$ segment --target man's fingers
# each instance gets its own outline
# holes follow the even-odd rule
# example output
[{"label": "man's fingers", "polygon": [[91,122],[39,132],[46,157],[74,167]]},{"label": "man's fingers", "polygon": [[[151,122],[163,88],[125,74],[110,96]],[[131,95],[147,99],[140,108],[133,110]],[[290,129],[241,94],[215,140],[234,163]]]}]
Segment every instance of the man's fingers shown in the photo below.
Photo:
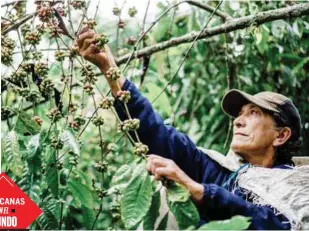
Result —
[{"label": "man's fingers", "polygon": [[88,26],[85,26],[79,31],[78,36],[79,36],[89,30]]},{"label": "man's fingers", "polygon": [[83,43],[81,49],[83,50],[87,50],[90,45],[94,43],[95,39],[93,38],[86,38]]},{"label": "man's fingers", "polygon": [[96,45],[92,44],[85,50],[82,50],[80,54],[86,59],[91,58],[92,55],[97,53],[101,51],[100,50]]},{"label": "man's fingers", "polygon": [[156,155],[152,154],[151,154],[147,156],[149,157],[147,158],[152,159],[156,159],[169,160],[169,159]]},{"label": "man's fingers", "polygon": [[85,39],[93,38],[95,34],[93,31],[88,31],[86,32],[82,34],[81,34],[77,40],[77,44],[79,48],[82,48],[83,44]]},{"label": "man's fingers", "polygon": [[159,167],[158,169],[157,167],[154,173],[154,176],[156,180],[159,180],[164,179],[162,178],[166,176],[167,177],[169,176],[169,172],[168,168],[163,167]]},{"label": "man's fingers", "polygon": [[91,54],[98,53],[100,52],[100,50],[96,45],[92,44],[91,44],[89,48],[89,52],[90,50]]},{"label": "man's fingers", "polygon": [[147,170],[153,174],[155,173],[156,169],[156,168],[160,167],[164,167],[168,165],[168,159],[163,158],[155,155],[149,155],[148,158],[147,164],[146,166]]}]

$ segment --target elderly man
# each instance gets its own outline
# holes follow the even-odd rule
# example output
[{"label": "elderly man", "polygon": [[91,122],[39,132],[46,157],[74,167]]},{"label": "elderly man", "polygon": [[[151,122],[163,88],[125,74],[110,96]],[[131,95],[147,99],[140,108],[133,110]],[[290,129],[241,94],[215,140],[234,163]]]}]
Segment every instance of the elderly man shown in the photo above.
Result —
[{"label": "elderly man", "polygon": [[[276,189],[282,189],[271,181],[272,174],[276,174],[276,169],[282,171],[289,168],[284,173],[293,171],[289,169],[293,165],[289,148],[300,137],[301,123],[299,113],[291,100],[282,95],[270,92],[262,92],[253,96],[237,90],[231,90],[224,97],[222,103],[223,111],[230,116],[235,117],[233,124],[234,131],[231,146],[232,151],[228,155],[227,159],[222,158],[223,156],[207,150],[201,151],[189,138],[172,127],[164,125],[162,119],[153,109],[149,101],[141,95],[135,85],[122,77],[116,81],[106,78],[115,97],[120,90],[130,91],[131,98],[128,104],[128,108],[132,117],[140,119],[140,126],[138,134],[142,142],[149,146],[149,153],[155,153],[149,156],[147,166],[148,171],[158,179],[164,177],[175,181],[187,187],[198,207],[201,219],[205,221],[226,219],[236,215],[248,216],[252,218],[250,229],[283,229],[300,228],[304,215],[294,217],[294,210],[289,207],[286,213],[281,211],[280,203],[287,197],[284,193],[276,205],[275,200],[267,200],[267,193],[275,199]],[[105,75],[111,66],[116,67],[113,58],[107,46],[100,51],[94,43],[94,32],[85,28],[81,32],[77,41],[79,53],[86,59],[98,66]],[[123,120],[128,118],[121,102],[116,101],[115,106],[119,117]],[[241,176],[245,171],[249,172],[243,176],[252,176],[247,179]],[[257,186],[261,178],[261,183],[261,191]],[[268,174],[266,169],[275,170]],[[236,157],[240,160],[236,162],[232,157]],[[260,172],[262,175],[256,179]],[[257,189],[251,191],[251,187]]]}]

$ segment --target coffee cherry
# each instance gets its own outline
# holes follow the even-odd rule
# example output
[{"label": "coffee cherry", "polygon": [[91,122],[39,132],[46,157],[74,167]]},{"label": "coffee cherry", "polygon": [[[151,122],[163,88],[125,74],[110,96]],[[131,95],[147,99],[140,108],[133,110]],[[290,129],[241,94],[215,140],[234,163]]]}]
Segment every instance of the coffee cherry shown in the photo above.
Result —
[{"label": "coffee cherry", "polygon": [[94,166],[95,168],[98,172],[105,172],[107,171],[108,163],[105,161],[100,161],[96,163],[95,164]]},{"label": "coffee cherry", "polygon": [[55,59],[60,62],[64,61],[67,56],[68,56],[66,52],[61,50],[57,51],[55,53]]},{"label": "coffee cherry", "polygon": [[93,95],[94,94],[93,87],[91,84],[87,83],[85,83],[83,88],[85,92],[89,94],[89,95]]},{"label": "coffee cherry", "polygon": [[96,126],[100,126],[104,124],[104,118],[100,116],[96,116],[98,117],[94,117],[92,120],[92,123]]},{"label": "coffee cherry", "polygon": [[70,127],[71,127],[76,131],[78,131],[82,125],[84,125],[86,121],[85,117],[81,115],[77,115],[74,119],[74,121],[70,123]]},{"label": "coffee cherry", "polygon": [[121,12],[120,8],[116,7],[113,8],[113,13],[115,16],[119,16]]},{"label": "coffee cherry", "polygon": [[148,146],[143,144],[139,142],[140,143],[136,142],[138,143],[135,143],[133,150],[133,152],[135,155],[139,155],[138,156],[147,154],[149,150]]},{"label": "coffee cherry", "polygon": [[32,65],[34,64],[31,63],[23,63],[21,66],[24,71],[28,73],[31,73],[32,69]]},{"label": "coffee cherry", "polygon": [[27,77],[27,73],[22,69],[19,69],[11,75],[10,78],[13,82],[19,84],[24,85],[26,81]]},{"label": "coffee cherry", "polygon": [[90,29],[94,29],[94,28],[97,24],[95,20],[93,19],[89,20],[85,21],[84,20],[83,25],[88,25],[86,26]]},{"label": "coffee cherry", "polygon": [[36,12],[39,18],[42,22],[49,22],[50,18],[51,19],[53,15],[53,8],[52,10],[51,6],[49,2],[43,2],[45,3],[41,3],[37,5]]},{"label": "coffee cherry", "polygon": [[47,63],[40,62],[36,64],[35,63],[34,71],[35,69],[35,73],[41,77],[46,77],[48,73],[49,70],[48,67]]},{"label": "coffee cherry", "polygon": [[75,9],[80,9],[85,8],[86,4],[87,3],[83,0],[73,0],[71,3],[72,7]]},{"label": "coffee cherry", "polygon": [[38,125],[41,125],[43,121],[42,120],[39,116],[34,116],[33,119]]},{"label": "coffee cherry", "polygon": [[15,41],[5,36],[1,36],[1,63],[8,66],[12,63],[13,59],[12,57],[13,55],[13,51],[15,47]]},{"label": "coffee cherry", "polygon": [[110,67],[107,72],[106,75],[106,77],[112,80],[116,80],[120,78],[121,77],[121,73],[119,69],[115,67]]},{"label": "coffee cherry", "polygon": [[76,116],[74,120],[76,120],[74,121],[80,125],[84,125],[86,121],[84,116],[80,115],[79,115],[77,116]]},{"label": "coffee cherry", "polygon": [[112,107],[114,103],[114,98],[110,97],[105,97],[105,99],[104,97],[100,103],[99,102],[99,107],[104,109],[108,109]]},{"label": "coffee cherry", "polygon": [[54,26],[50,27],[48,31],[49,31],[50,35],[50,38],[55,38],[60,37],[61,34],[63,34],[63,30],[57,26]]},{"label": "coffee cherry", "polygon": [[44,79],[40,85],[40,89],[42,93],[43,96],[48,96],[52,94],[54,90],[54,85],[52,81],[53,80],[48,79]]},{"label": "coffee cherry", "polygon": [[10,49],[14,49],[15,47],[15,41],[12,39],[2,35],[1,38],[1,46],[2,46],[6,47]]},{"label": "coffee cherry", "polygon": [[58,138],[59,137],[54,136],[51,140],[51,146],[56,149],[62,149],[64,144],[63,141]]},{"label": "coffee cherry", "polygon": [[120,20],[118,24],[118,26],[121,30],[122,29],[125,27],[125,22],[121,20]]},{"label": "coffee cherry", "polygon": [[131,7],[130,9],[129,7],[128,13],[130,17],[134,17],[136,15],[137,11],[136,7]]},{"label": "coffee cherry", "polygon": [[119,99],[121,102],[128,103],[131,98],[131,93],[128,91],[118,91],[117,94],[118,101]]},{"label": "coffee cherry", "polygon": [[41,33],[38,32],[40,31],[29,31],[31,32],[27,32],[25,35],[25,39],[28,44],[33,45],[38,45],[40,41],[41,37]]},{"label": "coffee cherry", "polygon": [[62,116],[58,108],[56,107],[51,109],[50,109],[48,113],[47,114],[48,118],[49,118],[53,121],[55,122],[61,119],[62,117]]},{"label": "coffee cherry", "polygon": [[86,64],[88,65],[83,66],[82,70],[81,70],[83,78],[84,76],[85,78],[83,80],[84,83],[89,82],[87,83],[94,84],[97,80],[97,78],[95,74],[91,65],[90,64]]},{"label": "coffee cherry", "polygon": [[138,119],[127,119],[129,120],[125,120],[118,125],[118,130],[125,132],[132,131],[134,131],[138,129],[140,124],[140,120]]},{"label": "coffee cherry", "polygon": [[1,63],[7,66],[9,66],[13,61],[13,50],[9,49],[10,48],[4,47],[2,45],[1,50]]},{"label": "coffee cherry", "polygon": [[76,166],[78,163],[78,156],[75,155],[69,158],[69,162],[72,166]]},{"label": "coffee cherry", "polygon": [[134,45],[136,42],[137,41],[135,37],[134,36],[130,36],[128,40],[127,39],[127,44],[130,45]]},{"label": "coffee cherry", "polygon": [[79,123],[73,122],[69,122],[69,125],[73,130],[78,131],[80,128],[81,127],[77,124]]},{"label": "coffee cherry", "polygon": [[104,34],[96,34],[94,38],[95,38],[95,44],[101,49],[105,48],[104,47],[109,41],[106,35]]},{"label": "coffee cherry", "polygon": [[107,146],[107,151],[109,152],[113,152],[117,151],[118,147],[118,145],[114,143],[109,143]]},{"label": "coffee cherry", "polygon": [[43,55],[42,52],[36,51],[32,51],[31,53],[30,51],[26,58],[26,60],[31,60],[33,59],[39,61],[41,60]]},{"label": "coffee cherry", "polygon": [[68,111],[71,113],[75,112],[77,109],[77,105],[76,105],[72,103],[70,103],[70,105],[68,107]]}]

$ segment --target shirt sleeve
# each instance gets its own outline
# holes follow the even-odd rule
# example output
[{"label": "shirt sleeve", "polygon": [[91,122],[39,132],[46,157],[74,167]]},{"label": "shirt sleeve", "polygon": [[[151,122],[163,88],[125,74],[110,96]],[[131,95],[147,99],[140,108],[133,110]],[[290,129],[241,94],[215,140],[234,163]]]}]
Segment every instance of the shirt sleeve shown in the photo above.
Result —
[{"label": "shirt sleeve", "polygon": [[236,215],[240,215],[248,217],[251,217],[251,224],[249,229],[254,230],[260,230],[258,229],[267,230],[288,230],[291,228],[290,224],[288,220],[284,215],[280,214],[275,214],[274,209],[267,206],[257,206],[230,192],[224,188],[215,184],[203,184],[204,188],[203,203],[200,207],[201,212],[210,220],[217,220],[228,219]]},{"label": "shirt sleeve", "polygon": [[[131,97],[127,105],[132,118],[138,118],[140,121],[140,126],[137,132],[142,143],[148,145],[149,149],[149,154],[155,154],[167,158],[172,159],[189,177],[198,182],[217,183],[221,183],[221,177],[222,167],[211,159],[197,148],[190,138],[184,134],[178,131],[173,127],[165,125],[161,117],[153,109],[150,102],[144,97],[141,94],[133,83],[126,79],[124,84],[122,90],[130,91]],[[121,120],[128,119],[122,103],[116,100],[114,106]],[[134,137],[133,132],[132,135]]]}]

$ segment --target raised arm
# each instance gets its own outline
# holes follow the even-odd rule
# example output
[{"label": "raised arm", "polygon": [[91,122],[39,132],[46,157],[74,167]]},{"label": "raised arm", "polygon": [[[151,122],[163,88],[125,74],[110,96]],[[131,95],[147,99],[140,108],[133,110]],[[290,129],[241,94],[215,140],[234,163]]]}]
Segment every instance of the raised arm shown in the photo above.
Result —
[{"label": "raised arm", "polygon": [[[122,76],[119,80],[114,80],[106,78],[114,96],[116,96],[119,90],[126,90],[131,92],[131,98],[128,103],[128,108],[132,118],[136,118],[140,120],[140,127],[137,131],[140,138],[141,142],[149,146],[149,152],[166,158],[172,159],[189,177],[198,182],[214,182],[217,178],[216,172],[221,170],[223,168],[216,164],[197,148],[195,144],[185,135],[179,132],[175,128],[164,125],[162,118],[154,111],[149,101],[144,97],[140,93],[133,83],[127,80]],[[102,51],[95,45],[94,32],[86,28],[84,28],[81,32],[77,41],[78,51],[84,58],[98,66],[105,75],[111,67],[116,67],[113,57],[108,47],[106,45]],[[116,101],[115,107],[122,121],[128,118],[125,112],[124,114],[123,104]],[[204,170],[208,168],[210,172]]]}]

